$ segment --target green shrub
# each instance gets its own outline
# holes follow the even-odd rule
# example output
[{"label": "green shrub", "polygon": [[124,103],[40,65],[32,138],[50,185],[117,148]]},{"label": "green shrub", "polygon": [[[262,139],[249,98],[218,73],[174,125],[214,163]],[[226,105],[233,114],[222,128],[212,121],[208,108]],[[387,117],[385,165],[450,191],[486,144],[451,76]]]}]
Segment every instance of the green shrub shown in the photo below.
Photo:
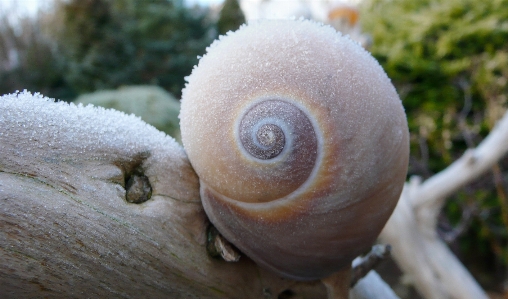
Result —
[{"label": "green shrub", "polygon": [[[486,136],[496,122],[507,110],[508,76],[508,0],[481,1],[471,0],[365,0],[361,7],[363,27],[373,37],[372,53],[378,59],[397,88],[407,112],[411,136],[411,156],[409,173],[427,177],[443,169],[463,154],[466,149],[474,147]],[[462,213],[467,210],[473,213],[473,224],[459,244],[464,250],[459,255],[473,268],[478,270],[474,273],[485,285],[494,281],[494,269],[506,267],[508,260],[508,201],[506,197],[506,188],[508,181],[508,159],[504,158],[494,169],[492,173],[480,178],[466,187],[450,201],[445,210],[447,217],[439,223],[451,222],[455,224],[463,220]]]},{"label": "green shrub", "polygon": [[182,1],[106,0],[74,0],[63,4],[60,11],[63,21],[59,44],[68,61],[66,76],[72,87],[81,93],[133,84],[146,84],[159,85],[179,98],[184,82],[184,77],[190,74],[192,68],[197,62],[197,56],[204,54],[206,48],[216,36],[213,24],[208,20],[207,11],[198,7],[190,8],[184,6]]}]

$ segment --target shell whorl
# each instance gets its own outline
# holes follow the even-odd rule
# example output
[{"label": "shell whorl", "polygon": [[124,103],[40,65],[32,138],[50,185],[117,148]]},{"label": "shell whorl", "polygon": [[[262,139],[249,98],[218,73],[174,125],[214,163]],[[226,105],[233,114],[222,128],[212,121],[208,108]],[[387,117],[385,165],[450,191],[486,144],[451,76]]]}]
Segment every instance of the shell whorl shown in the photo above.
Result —
[{"label": "shell whorl", "polygon": [[[249,154],[256,158],[263,160],[270,160],[280,155],[284,149],[290,147],[286,143],[286,136],[292,133],[286,128],[284,120],[274,117],[277,115],[284,116],[283,113],[288,111],[293,105],[278,101],[269,100],[257,104],[251,108],[242,116],[239,127],[239,134],[238,139],[240,140],[243,147]],[[280,113],[274,114],[274,109],[279,110]],[[281,110],[278,106],[284,106]]]},{"label": "shell whorl", "polygon": [[[310,176],[315,166],[318,152],[318,142],[315,129],[307,114],[290,101],[277,98],[270,98],[257,101],[246,109],[246,113],[241,115],[238,124],[237,146],[244,154],[246,160],[252,160],[253,163],[266,164],[271,168],[271,173],[283,174],[284,178],[279,180],[277,193],[265,194],[256,201],[270,201],[286,196],[302,185]],[[259,175],[264,176],[264,172]]]},{"label": "shell whorl", "polygon": [[348,264],[374,241],[396,205],[406,175],[409,152],[408,130],[404,111],[395,89],[378,63],[356,43],[327,27],[308,21],[265,21],[245,26],[215,42],[190,75],[182,96],[181,124],[182,140],[190,161],[200,179],[203,206],[210,220],[225,237],[255,262],[286,277],[306,280],[324,277]]}]

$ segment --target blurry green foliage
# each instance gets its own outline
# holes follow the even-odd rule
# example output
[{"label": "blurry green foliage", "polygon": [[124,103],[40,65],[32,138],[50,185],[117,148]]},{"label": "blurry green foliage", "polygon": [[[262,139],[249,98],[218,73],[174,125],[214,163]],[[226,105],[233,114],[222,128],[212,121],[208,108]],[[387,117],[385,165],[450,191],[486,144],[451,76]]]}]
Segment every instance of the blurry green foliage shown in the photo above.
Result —
[{"label": "blurry green foliage", "polygon": [[220,14],[219,19],[217,23],[219,34],[223,35],[230,31],[234,31],[238,29],[241,25],[245,23],[245,17],[243,13],[237,0],[225,0],[222,8]]},{"label": "blurry green foliage", "polygon": [[[508,1],[504,0],[483,1],[467,0],[432,1],[386,0],[366,0],[363,6],[362,22],[366,31],[372,34],[374,42],[371,51],[380,62],[397,87],[408,113],[413,138],[423,138],[428,143],[430,159],[443,159],[442,163],[434,163],[430,165],[430,172],[436,172],[452,162],[454,157],[447,154],[450,150],[463,149],[466,145],[458,122],[465,118],[467,129],[473,137],[486,133],[506,109],[508,66]],[[420,147],[416,142],[412,148],[414,154],[422,157]],[[470,95],[471,102],[466,103]]]},{"label": "blurry green foliage", "polygon": [[217,36],[215,25],[208,10],[199,6],[185,7],[182,0],[158,0],[154,1],[134,0],[56,0],[55,8],[46,12],[41,12],[35,17],[27,17],[15,18],[16,12],[0,10],[0,94],[8,93],[24,89],[40,92],[47,96],[65,100],[72,100],[77,94],[91,92],[102,89],[111,89],[126,85],[150,84],[160,86],[179,97],[184,84],[184,77],[190,74],[193,67],[198,61],[197,56],[205,54],[205,49]]},{"label": "blurry green foliage", "polygon": [[[372,36],[373,44],[370,50],[384,68],[396,87],[406,109],[411,135],[411,154],[409,174],[427,177],[443,169],[464,153],[467,148],[474,147],[486,136],[496,122],[507,110],[508,76],[508,0],[479,1],[475,0],[363,0],[361,8],[361,18],[364,30]],[[508,260],[508,227],[506,191],[508,180],[508,159],[504,158],[495,170],[467,187],[446,206],[447,217],[456,224],[463,219],[462,214],[465,209],[473,209],[474,223],[461,244],[469,244],[459,256],[475,258],[478,264],[487,264],[490,272],[487,276],[492,282],[493,268],[506,268]]]},{"label": "blurry green foliage", "polygon": [[26,16],[18,18],[13,22],[8,13],[4,12],[0,17],[0,94],[5,94],[24,89],[40,92],[49,97],[64,99],[69,99],[75,96],[74,92],[68,85],[64,77],[64,62],[55,52],[55,44],[44,31],[46,23],[45,23],[49,16],[41,13],[37,19],[30,18]]},{"label": "blurry green foliage", "polygon": [[162,87],[179,97],[184,84],[184,77],[190,74],[192,68],[197,62],[197,56],[204,54],[206,48],[216,36],[214,25],[207,17],[207,11],[197,6],[193,8],[184,7],[182,0],[161,0],[155,1],[133,0],[73,0],[67,3],[63,2],[61,8],[63,19],[62,30],[59,42],[62,51],[69,60],[66,78],[79,93],[134,84],[154,84]]}]

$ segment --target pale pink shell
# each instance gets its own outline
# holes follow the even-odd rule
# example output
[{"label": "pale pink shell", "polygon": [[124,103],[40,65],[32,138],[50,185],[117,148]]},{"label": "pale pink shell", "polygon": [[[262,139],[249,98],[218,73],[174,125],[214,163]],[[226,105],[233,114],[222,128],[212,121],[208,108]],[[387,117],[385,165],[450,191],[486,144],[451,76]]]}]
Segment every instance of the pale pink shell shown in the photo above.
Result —
[{"label": "pale pink shell", "polygon": [[[351,263],[352,259],[372,245],[394,208],[401,192],[407,169],[409,151],[408,130],[404,109],[391,82],[375,59],[355,42],[332,29],[309,21],[287,21],[260,21],[222,37],[212,45],[189,77],[182,99],[181,124],[182,140],[189,159],[200,179],[202,203],[210,220],[224,236],[257,263],[286,277],[306,280],[324,277]],[[259,152],[246,140],[250,136],[257,140],[263,135],[267,144],[276,144],[274,149]],[[241,124],[246,117],[251,126]]]}]

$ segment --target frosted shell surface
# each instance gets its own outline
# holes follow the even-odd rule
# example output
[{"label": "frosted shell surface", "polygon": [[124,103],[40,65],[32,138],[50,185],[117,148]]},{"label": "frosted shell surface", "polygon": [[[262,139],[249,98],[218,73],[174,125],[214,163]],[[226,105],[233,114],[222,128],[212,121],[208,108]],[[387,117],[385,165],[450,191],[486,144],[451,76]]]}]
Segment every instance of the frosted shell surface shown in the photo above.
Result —
[{"label": "frosted shell surface", "polygon": [[[346,265],[373,242],[394,209],[402,188],[407,168],[409,150],[407,124],[404,111],[393,85],[375,59],[355,42],[328,27],[309,21],[284,20],[253,23],[215,41],[189,77],[182,96],[181,125],[183,145],[200,179],[202,201],[209,218],[223,235],[257,263],[284,276],[296,279],[314,279],[326,276]],[[257,105],[264,105],[270,101],[286,103],[298,111],[274,106],[268,120],[260,120],[252,136],[254,140],[259,132],[267,141],[261,145],[275,145],[264,160],[252,155],[242,142],[242,119]],[[265,123],[272,127],[258,131]]]}]

